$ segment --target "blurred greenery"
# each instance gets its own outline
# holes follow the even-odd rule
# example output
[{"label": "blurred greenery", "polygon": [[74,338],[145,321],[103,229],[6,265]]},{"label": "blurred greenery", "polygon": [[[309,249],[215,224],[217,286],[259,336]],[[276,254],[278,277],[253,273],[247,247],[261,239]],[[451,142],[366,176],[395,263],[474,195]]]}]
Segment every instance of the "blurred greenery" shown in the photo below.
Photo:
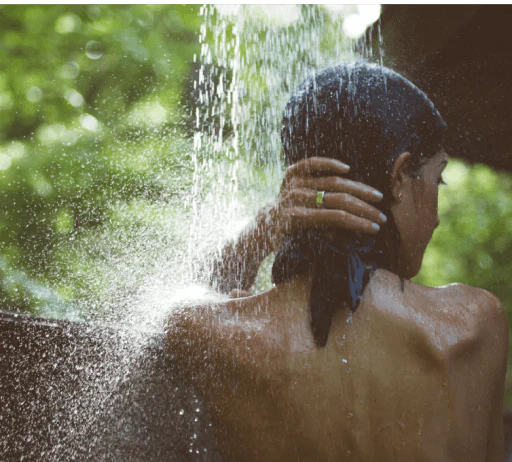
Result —
[{"label": "blurred greenery", "polygon": [[[202,22],[198,6],[162,5],[143,6],[75,5],[36,6],[32,5],[0,6],[0,58],[4,65],[0,71],[0,190],[3,197],[0,207],[0,241],[2,245],[2,263],[0,271],[4,274],[1,297],[4,308],[38,312],[59,297],[41,298],[24,282],[32,279],[48,282],[66,300],[72,300],[77,287],[60,287],[64,266],[72,271],[81,264],[77,255],[62,255],[62,244],[104,226],[121,206],[138,197],[155,200],[177,195],[187,183],[186,175],[180,183],[171,178],[188,171],[189,150],[183,149],[184,113],[180,106],[192,59],[200,50],[198,31]],[[24,277],[12,277],[13,270]],[[54,271],[58,261],[61,271]]]},{"label": "blurred greenery", "polygon": [[[178,203],[193,180],[193,143],[189,126],[196,116],[190,101],[195,62],[204,50],[199,39],[204,19],[196,5],[12,5],[0,7],[0,109],[0,247],[1,309],[69,316],[68,305],[81,296],[90,297],[93,290],[99,299],[109,292],[107,277],[95,277],[108,259],[119,265],[130,256],[122,239],[110,241],[109,251],[98,244],[105,236],[125,232],[134,237],[151,222],[164,225],[169,216],[180,218],[172,203]],[[433,285],[460,282],[484,288],[497,295],[511,316],[512,296],[509,288],[512,271],[512,180],[510,175],[452,160],[444,176],[448,184],[440,195],[441,226],[436,231],[417,282]],[[282,46],[282,36],[267,34],[273,25],[257,28],[252,41],[240,42],[242,73],[255,84],[241,92],[253,127],[240,130],[245,152],[257,152],[259,157],[250,158],[263,168],[279,145],[265,118],[272,103],[277,106],[270,118],[280,114],[283,99],[295,81],[283,79],[281,93],[269,93],[267,76],[255,70],[273,65],[283,77],[290,74],[283,65],[296,59],[291,54],[285,58],[256,45],[264,37],[271,37],[272,46]],[[307,28],[330,26],[336,21],[318,7],[310,7],[298,33],[282,24],[288,40],[309,44],[307,48],[296,48],[297,76],[308,66],[324,65],[322,59],[309,51],[313,45],[325,48],[338,46],[336,34],[309,33]],[[240,116],[232,114],[225,124],[224,137],[231,136]],[[258,146],[252,134],[260,132],[270,140]],[[508,382],[507,406],[512,406],[512,380]],[[233,79],[227,70],[216,70],[218,78]],[[77,251],[74,241],[88,242],[85,251]],[[235,34],[232,25],[225,30],[230,43]],[[126,291],[138,279],[126,277]],[[202,42],[220,40],[209,32]],[[229,103],[220,101],[222,111],[229,111]],[[141,242],[140,252],[148,251]]]}]

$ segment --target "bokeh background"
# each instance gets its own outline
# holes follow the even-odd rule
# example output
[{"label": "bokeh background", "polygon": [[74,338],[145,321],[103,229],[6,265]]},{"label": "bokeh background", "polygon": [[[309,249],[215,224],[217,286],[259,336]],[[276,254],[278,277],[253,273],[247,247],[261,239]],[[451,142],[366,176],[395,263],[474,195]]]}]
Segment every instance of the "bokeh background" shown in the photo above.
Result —
[{"label": "bokeh background", "polygon": [[[179,271],[168,263],[170,254],[185,258],[191,218],[201,216],[190,200],[190,191],[198,186],[198,175],[223,165],[200,189],[200,196],[224,175],[229,184],[223,195],[239,194],[246,218],[277,193],[282,168],[276,130],[282,106],[297,79],[281,76],[295,70],[298,77],[307,69],[353,56],[353,43],[375,18],[375,11],[348,6],[339,8],[305,5],[286,11],[258,6],[238,8],[165,5],[0,6],[0,282],[1,309],[72,319],[116,319],[117,307],[125,306],[149,273]],[[441,223],[425,256],[424,267],[415,281],[432,286],[459,282],[484,288],[499,296],[510,319],[512,304],[510,285],[512,269],[512,178],[506,173],[452,159],[446,170],[440,196]],[[245,91],[227,91],[216,100],[217,114],[204,108],[201,63],[209,65],[216,86],[224,79],[224,87],[243,82]],[[512,407],[512,382],[508,376],[505,407]],[[230,95],[243,95],[236,114]],[[203,137],[197,137],[197,128],[203,123]],[[272,183],[264,192],[261,184]],[[236,207],[232,215],[241,215]]]}]

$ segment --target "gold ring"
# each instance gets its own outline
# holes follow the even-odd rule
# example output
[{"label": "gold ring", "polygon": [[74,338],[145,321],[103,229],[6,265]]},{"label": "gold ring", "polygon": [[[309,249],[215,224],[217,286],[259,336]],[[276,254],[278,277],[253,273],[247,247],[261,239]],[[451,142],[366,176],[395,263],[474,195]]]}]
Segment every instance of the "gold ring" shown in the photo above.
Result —
[{"label": "gold ring", "polygon": [[316,207],[318,208],[323,207],[324,203],[324,199],[325,191],[317,191],[316,196]]}]

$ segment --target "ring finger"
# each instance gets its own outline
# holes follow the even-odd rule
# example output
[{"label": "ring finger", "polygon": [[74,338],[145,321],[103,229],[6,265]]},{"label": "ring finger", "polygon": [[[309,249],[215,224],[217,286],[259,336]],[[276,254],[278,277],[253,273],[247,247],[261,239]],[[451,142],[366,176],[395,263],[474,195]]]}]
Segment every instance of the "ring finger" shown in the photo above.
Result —
[{"label": "ring finger", "polygon": [[366,202],[378,202],[382,199],[382,195],[379,191],[364,184],[343,178],[332,176],[328,177],[310,178],[297,178],[293,186],[297,188],[306,188],[318,191],[334,192],[341,193],[347,193],[353,196],[356,196]]},{"label": "ring finger", "polygon": [[[353,215],[367,219],[379,224],[384,224],[387,220],[386,216],[376,208],[350,194],[344,193],[325,192],[322,204],[320,208],[345,211]],[[317,208],[316,199],[317,201],[317,191],[301,188],[291,191],[288,197],[289,206],[300,206],[312,208]]]}]

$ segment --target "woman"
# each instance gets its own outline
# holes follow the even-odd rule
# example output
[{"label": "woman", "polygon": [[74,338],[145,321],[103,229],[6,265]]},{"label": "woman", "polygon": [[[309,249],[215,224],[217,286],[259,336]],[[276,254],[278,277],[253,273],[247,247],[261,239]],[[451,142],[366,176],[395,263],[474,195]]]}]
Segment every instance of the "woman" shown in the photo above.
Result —
[{"label": "woman", "polygon": [[[508,345],[508,329],[501,303],[487,291],[456,284],[439,288],[423,287],[409,281],[419,270],[425,249],[437,224],[437,193],[447,158],[442,146],[445,124],[427,96],[401,76],[387,69],[363,63],[326,69],[302,84],[285,109],[282,137],[286,161],[292,165],[305,158],[330,158],[350,164],[353,178],[383,192],[379,207],[388,219],[375,236],[328,229],[291,230],[280,243],[273,269],[274,289],[257,296],[234,300],[223,304],[189,308],[175,314],[169,322],[169,346],[180,362],[182,374],[198,387],[208,405],[223,460],[243,460],[470,461],[503,460],[502,400]],[[302,203],[317,204],[325,210],[338,206],[337,177],[303,178]],[[307,188],[313,184],[320,191],[313,193]]]}]

